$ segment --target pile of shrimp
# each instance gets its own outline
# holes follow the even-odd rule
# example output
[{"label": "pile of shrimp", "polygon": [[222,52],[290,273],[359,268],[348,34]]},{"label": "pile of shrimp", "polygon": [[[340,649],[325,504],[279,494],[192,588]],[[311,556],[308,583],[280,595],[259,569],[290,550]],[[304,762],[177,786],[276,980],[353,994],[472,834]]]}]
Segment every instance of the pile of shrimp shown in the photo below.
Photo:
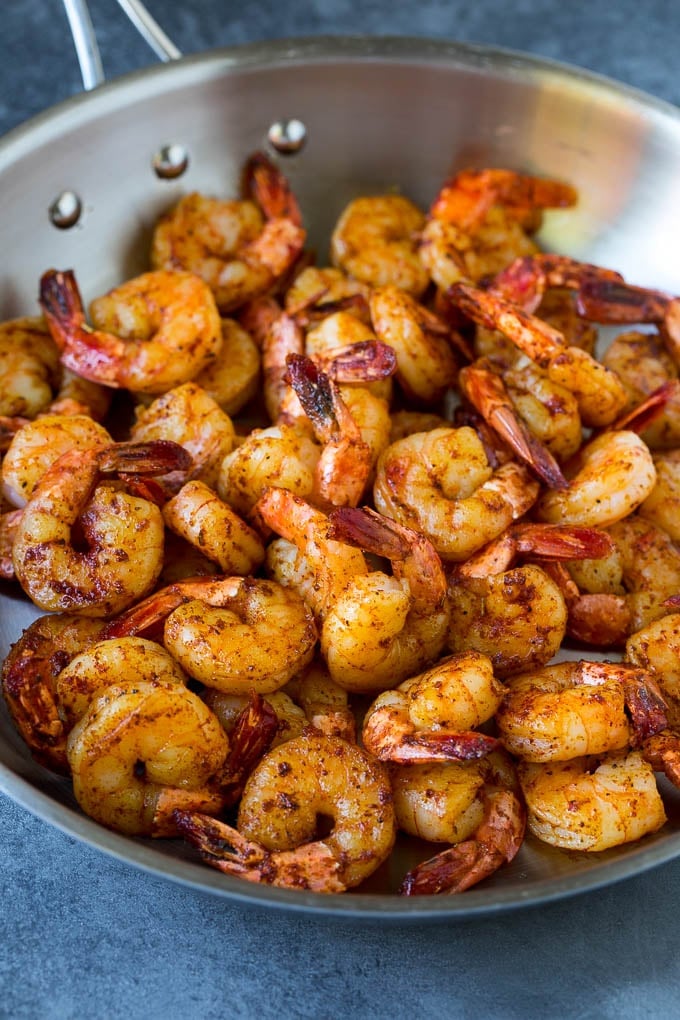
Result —
[{"label": "pile of shrimp", "polygon": [[[628,283],[615,271],[540,250],[536,237],[544,216],[578,202],[570,185],[502,169],[465,170],[446,181],[426,212],[398,193],[358,197],[341,213],[330,239],[330,265],[316,265],[296,197],[277,165],[261,152],[247,160],[240,199],[187,194],[156,224],[147,272],[84,304],[74,269],[47,269],[39,283],[40,314],[0,325],[1,576],[44,612],[14,643],[2,668],[2,690],[12,721],[39,764],[70,779],[79,807],[103,826],[133,836],[186,839],[212,867],[247,881],[336,894],[390,872],[398,831],[419,840],[421,863],[398,878],[401,896],[458,894],[509,865],[527,837],[563,849],[599,852],[649,835],[665,825],[664,782],[680,783],[680,298]],[[597,358],[598,325],[624,328]]]}]

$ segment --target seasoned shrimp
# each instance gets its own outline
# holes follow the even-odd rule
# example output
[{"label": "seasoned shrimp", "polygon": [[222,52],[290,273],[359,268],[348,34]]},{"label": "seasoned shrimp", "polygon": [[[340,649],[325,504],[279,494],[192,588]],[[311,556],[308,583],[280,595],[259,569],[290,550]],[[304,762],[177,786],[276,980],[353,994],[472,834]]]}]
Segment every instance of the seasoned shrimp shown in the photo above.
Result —
[{"label": "seasoned shrimp", "polygon": [[332,267],[318,267],[313,265],[306,267],[296,275],[285,295],[285,307],[290,314],[294,314],[297,310],[321,303],[326,307],[332,304],[336,305],[349,299],[368,298],[369,286],[349,276],[338,268]]},{"label": "seasoned shrimp", "polygon": [[74,657],[99,640],[103,625],[102,621],[63,614],[38,617],[12,646],[2,668],[2,692],[14,725],[38,762],[58,773],[69,773],[66,757],[66,731],[56,689],[56,678]]},{"label": "seasoned shrimp", "polygon": [[641,437],[652,450],[668,450],[680,445],[680,387],[678,383],[678,367],[665,348],[662,337],[656,334],[632,331],[619,334],[604,352],[602,359],[603,364],[617,373],[627,393],[627,403],[624,410],[630,410],[665,384],[673,383],[673,390],[660,415],[646,428],[641,432]]},{"label": "seasoned shrimp", "polygon": [[52,339],[43,319],[38,317],[25,317],[0,323],[0,415],[12,417],[21,416],[32,418],[48,409],[53,397],[59,375],[59,350]]},{"label": "seasoned shrimp", "polygon": [[417,249],[417,237],[425,222],[424,213],[405,196],[393,194],[361,197],[353,200],[344,210],[336,223],[331,239],[331,261],[352,277],[372,287],[395,286],[416,297],[424,292],[428,284],[427,272],[421,264]]},{"label": "seasoned shrimp", "polygon": [[[191,381],[172,389],[158,397],[147,407],[138,409],[130,434],[132,441],[147,442],[158,440],[169,440],[182,446],[192,458],[190,477],[198,479],[213,487],[217,484],[221,462],[232,450],[235,444],[235,430],[230,417],[198,383]],[[180,479],[180,484],[187,478],[185,473]]]},{"label": "seasoned shrimp", "polygon": [[608,529],[620,556],[622,580],[631,614],[629,634],[672,611],[666,604],[668,598],[680,592],[680,551],[667,532],[635,514],[620,521]]},{"label": "seasoned shrimp", "polygon": [[460,280],[477,281],[484,277],[496,274],[519,256],[532,254],[539,250],[529,235],[539,229],[543,208],[572,206],[577,199],[574,189],[562,183],[534,177],[502,169],[462,170],[444,184],[431,206],[427,222],[421,234],[420,257],[428,273],[439,288],[444,290]]},{"label": "seasoned shrimp", "polygon": [[[382,766],[358,747],[338,738],[308,734],[289,741],[267,753],[249,777],[239,809],[236,829],[192,811],[177,811],[175,816],[181,833],[200,850],[203,860],[222,871],[249,881],[336,894],[360,884],[388,858],[395,840],[396,827],[389,781]],[[332,826],[328,836],[318,839],[319,818],[329,819]]]},{"label": "seasoned shrimp", "polygon": [[569,346],[561,333],[535,316],[525,312],[518,306],[493,293],[460,283],[452,286],[447,293],[456,306],[475,322],[489,328],[497,329],[513,342],[553,380],[573,393],[577,401],[581,418],[586,427],[599,427],[611,424],[626,404],[626,392],[618,376],[580,348]]},{"label": "seasoned shrimp", "polygon": [[307,669],[288,684],[286,689],[304,712],[309,724],[322,734],[329,736],[341,737],[352,742],[356,742],[356,720],[349,701],[348,692],[333,681],[325,665],[320,661],[313,661]]},{"label": "seasoned shrimp", "polygon": [[85,813],[107,827],[126,834],[164,836],[176,834],[172,814],[173,809],[180,807],[219,812],[223,803],[217,780],[225,764],[229,748],[228,739],[218,720],[198,696],[176,681],[132,679],[108,686],[93,700],[86,712],[71,731],[68,740],[68,759],[72,774],[75,797]]},{"label": "seasoned shrimp", "polygon": [[[308,723],[305,712],[282,690],[267,694],[262,700],[275,716],[275,732],[268,749],[271,749],[303,733]],[[201,694],[202,698],[218,718],[226,733],[231,735],[249,701],[248,696],[228,694],[213,688],[206,688]]]},{"label": "seasoned shrimp", "polygon": [[395,286],[384,286],[373,291],[370,298],[371,319],[377,338],[395,349],[397,364],[397,379],[408,397],[422,402],[433,403],[440,399],[455,382],[457,374],[457,361],[450,341],[451,329],[444,323],[407,293]]},{"label": "seasoned shrimp", "polygon": [[194,377],[194,382],[204,390],[229,415],[234,415],[241,411],[257,394],[259,388],[261,361],[258,347],[248,332],[232,319],[222,319],[222,343],[217,357]]},{"label": "seasoned shrimp", "polygon": [[675,543],[680,543],[680,448],[655,454],[653,459],[656,472],[656,484],[650,493],[640,506],[638,512],[640,517],[656,525],[669,535]]},{"label": "seasoned shrimp", "polygon": [[[434,781],[440,780],[440,798],[435,790],[425,792],[426,808],[419,802],[420,814],[435,823],[427,827],[437,833],[436,837],[456,845],[419,864],[406,875],[399,890],[402,895],[457,894],[480,882],[514,859],[523,842],[526,824],[526,812],[514,766],[508,756],[498,750],[480,761],[457,766],[450,764],[440,766]],[[429,803],[431,796],[452,811],[452,816],[445,827],[435,817]],[[456,789],[462,777],[450,775],[452,769],[465,774],[463,792]],[[399,799],[395,789],[395,806],[400,824]],[[422,789],[422,778],[419,791],[416,779],[415,800]],[[403,780],[410,788],[412,781],[406,775]],[[479,777],[479,785],[472,779],[475,774]]]},{"label": "seasoned shrimp", "polygon": [[425,763],[474,759],[485,756],[497,746],[497,740],[473,729],[491,718],[503,699],[504,687],[496,680],[490,659],[476,651],[446,657],[430,669],[403,682],[393,689],[383,691],[368,709],[363,723],[362,738],[364,746],[379,759],[400,763]]},{"label": "seasoned shrimp", "polygon": [[221,312],[226,313],[266,293],[293,265],[302,251],[306,236],[301,224],[300,210],[283,175],[265,155],[256,152],[247,162],[244,175],[248,197],[241,200],[223,200],[194,193],[185,196],[159,220],[154,233],[151,250],[151,264],[155,269],[186,270],[198,274],[211,288]]},{"label": "seasoned shrimp", "polygon": [[652,671],[669,706],[669,720],[673,729],[677,730],[680,723],[680,613],[673,612],[642,627],[628,637],[625,647],[625,660],[643,669]]},{"label": "seasoned shrimp", "polygon": [[559,587],[541,567],[530,563],[512,567],[517,555],[557,559],[581,558],[611,551],[612,543],[605,534],[591,530],[568,528],[560,526],[515,525],[480,552],[449,572],[449,602],[451,614],[447,640],[448,647],[456,653],[471,649],[488,655],[498,676],[503,677],[543,666],[557,653],[565,636],[567,624],[567,607]]},{"label": "seasoned shrimp", "polygon": [[321,649],[333,681],[348,690],[369,693],[381,691],[402,681],[436,660],[444,646],[449,617],[446,601],[446,580],[441,562],[432,544],[422,535],[368,509],[339,508],[331,513],[332,537],[357,546],[369,553],[390,559],[392,576],[378,570],[362,575],[355,575],[325,616],[321,632]]},{"label": "seasoned shrimp", "polygon": [[322,620],[333,607],[355,577],[369,573],[362,551],[334,538],[332,525],[326,514],[286,489],[273,487],[265,491],[256,508],[258,518],[281,537],[267,547],[267,569],[279,584],[295,589],[312,609],[317,619]]},{"label": "seasoned shrimp", "polygon": [[13,506],[21,508],[29,501],[38,483],[61,455],[73,449],[100,449],[112,443],[111,436],[103,426],[84,415],[65,415],[49,414],[27,423],[16,432],[3,459],[1,469],[2,493]]},{"label": "seasoned shrimp", "polygon": [[159,271],[144,274],[125,283],[93,301],[90,307],[93,328],[87,325],[82,300],[73,272],[49,270],[40,280],[40,301],[52,335],[60,350],[64,365],[85,378],[114,388],[123,387],[135,393],[158,394],[190,380],[209,364],[218,354],[222,343],[221,323],[211,291],[200,278],[190,273]]},{"label": "seasoned shrimp", "polygon": [[203,482],[197,480],[186,483],[175,496],[162,507],[163,518],[168,528],[194,545],[209,559],[215,562],[223,574],[244,575],[254,573],[264,560],[265,554],[264,546],[258,534],[244,521]]},{"label": "seasoned shrimp", "polygon": [[424,433],[415,433],[390,445],[379,458],[374,486],[375,506],[382,514],[420,532],[430,540],[441,557],[447,561],[462,561],[500,534],[531,508],[539,493],[539,486],[524,466],[509,461],[494,472],[482,442],[471,427],[433,429]]},{"label": "seasoned shrimp", "polygon": [[666,821],[665,809],[657,788],[654,771],[639,752],[624,749],[602,757],[588,757],[546,764],[526,763],[519,764],[519,774],[528,812],[528,828],[537,838],[560,848],[587,851],[599,851],[633,841],[658,830]]},{"label": "seasoned shrimp", "polygon": [[550,523],[560,523],[588,527],[607,527],[632,513],[651,495],[656,483],[656,471],[651,453],[646,445],[637,434],[629,430],[618,430],[604,433],[584,445],[565,470],[570,483],[566,489],[546,491],[537,502],[536,513],[540,520]]},{"label": "seasoned shrimp", "polygon": [[[98,449],[72,450],[62,455],[40,481],[21,517],[13,547],[13,559],[16,576],[24,590],[37,605],[46,610],[71,612],[78,615],[105,616],[119,612],[148,592],[153,586],[161,570],[163,555],[163,520],[159,509],[154,504],[109,486],[96,484],[105,472],[156,473],[187,462],[187,454],[175,444],[114,444]],[[74,545],[74,529],[77,525],[83,532],[86,548],[81,550]]]}]

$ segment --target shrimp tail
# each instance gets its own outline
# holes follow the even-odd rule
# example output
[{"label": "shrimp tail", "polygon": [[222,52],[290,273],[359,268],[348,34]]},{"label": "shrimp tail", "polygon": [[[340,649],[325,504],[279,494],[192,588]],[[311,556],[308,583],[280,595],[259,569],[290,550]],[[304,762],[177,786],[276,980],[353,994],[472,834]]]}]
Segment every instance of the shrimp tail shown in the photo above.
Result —
[{"label": "shrimp tail", "polygon": [[[656,734],[668,729],[668,706],[659,686],[647,670],[631,667],[620,666],[620,671],[626,707],[630,716],[633,729],[635,746],[639,746]],[[585,685],[597,685],[607,680],[611,674],[611,664],[594,662],[580,661],[577,683]]]},{"label": "shrimp tail", "polygon": [[511,862],[522,844],[526,825],[526,812],[518,797],[508,791],[499,791],[486,798],[484,820],[471,839],[441,853],[417,866],[406,875],[399,890],[399,894],[405,896],[419,895],[454,894],[462,892],[491,875],[503,865]]},{"label": "shrimp tail", "polygon": [[238,717],[235,726],[230,735],[230,750],[225,766],[224,775],[220,783],[220,789],[225,798],[225,806],[232,806],[240,799],[247,779],[256,765],[269,748],[277,732],[278,726],[278,719],[274,710],[260,694],[252,693],[249,702]]},{"label": "shrimp tail", "polygon": [[663,414],[669,402],[676,399],[680,393],[680,381],[676,379],[666,382],[653,391],[648,397],[621,417],[611,426],[612,430],[626,429],[640,434]]},{"label": "shrimp tail", "polygon": [[386,746],[378,755],[381,759],[401,763],[420,763],[475,760],[485,757],[498,747],[500,740],[473,730],[454,733],[446,731],[423,732],[409,735],[393,746]]},{"label": "shrimp tail", "polygon": [[299,205],[285,177],[272,161],[262,152],[255,152],[246,162],[243,173],[244,190],[262,210],[268,219],[283,218],[290,220],[298,227],[302,226],[302,217]]},{"label": "shrimp tail", "polygon": [[336,381],[345,383],[358,382],[363,383],[387,378],[393,375],[397,368],[396,354],[391,346],[382,342],[369,340],[351,344],[333,350],[328,372],[329,376]]},{"label": "shrimp tail", "polygon": [[672,296],[663,292],[627,284],[621,281],[591,278],[583,282],[577,293],[577,311],[581,316],[589,321],[605,324],[626,324],[655,323],[663,321]]},{"label": "shrimp tail", "polygon": [[179,444],[170,440],[154,440],[147,442],[128,442],[116,443],[103,448],[98,455],[99,471],[143,475],[147,474],[160,475],[176,470],[187,471],[193,464],[192,456]]},{"label": "shrimp tail", "polygon": [[680,787],[680,741],[677,734],[669,730],[663,730],[651,736],[643,742],[641,749],[645,758],[656,772],[662,772],[674,786]]},{"label": "shrimp tail", "polygon": [[336,414],[336,398],[333,385],[327,373],[320,371],[313,361],[307,356],[291,353],[286,359],[289,380],[299,399],[301,404],[315,431],[322,441],[328,441],[333,433],[339,429]]}]

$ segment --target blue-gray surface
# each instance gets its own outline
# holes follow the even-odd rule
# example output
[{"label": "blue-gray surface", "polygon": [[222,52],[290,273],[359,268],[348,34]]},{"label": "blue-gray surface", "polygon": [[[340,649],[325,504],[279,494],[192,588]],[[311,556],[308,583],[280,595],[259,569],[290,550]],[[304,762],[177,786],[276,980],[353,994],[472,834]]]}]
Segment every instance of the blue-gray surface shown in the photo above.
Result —
[{"label": "blue-gray surface", "polygon": [[[336,924],[243,908],[143,873],[78,843],[0,797],[0,1017],[15,1018],[340,1017],[350,1013],[357,1017],[650,1018],[679,1016],[680,860],[587,896],[491,919],[431,927]],[[520,49],[593,69],[677,103],[680,99],[677,59],[680,9],[675,2],[619,0],[614,4],[532,0],[426,0],[399,5],[390,0],[252,1],[244,7],[227,0],[149,0],[148,7],[183,51],[283,36],[355,32],[428,35]],[[0,133],[79,89],[79,78],[60,0],[2,0],[0,48]],[[91,7],[109,77],[154,61],[113,0],[92,0]]]}]

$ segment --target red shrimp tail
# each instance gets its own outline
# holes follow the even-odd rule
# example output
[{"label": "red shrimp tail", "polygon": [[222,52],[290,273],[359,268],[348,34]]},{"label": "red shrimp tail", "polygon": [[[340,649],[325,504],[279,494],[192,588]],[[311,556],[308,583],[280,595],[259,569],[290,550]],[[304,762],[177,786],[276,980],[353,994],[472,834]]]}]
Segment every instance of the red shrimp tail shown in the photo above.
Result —
[{"label": "red shrimp tail", "polygon": [[616,549],[612,539],[607,533],[596,528],[552,524],[528,524],[515,526],[512,531],[518,553],[534,555],[549,559],[564,560],[587,558],[598,559],[609,555]]},{"label": "red shrimp tail", "polygon": [[334,510],[329,516],[330,525],[328,534],[330,538],[353,545],[367,552],[385,557],[393,562],[401,560],[409,553],[416,536],[414,532],[383,516],[368,507],[362,508],[341,507]]},{"label": "red shrimp tail", "polygon": [[82,328],[85,323],[84,306],[74,272],[70,270],[62,271],[51,269],[45,272],[40,279],[39,302],[55,343],[62,349],[69,343],[72,331],[76,328]]},{"label": "red shrimp tail", "polygon": [[500,742],[497,738],[483,734],[477,731],[471,730],[458,732],[444,731],[424,732],[411,735],[385,749],[378,755],[381,759],[406,764],[437,762],[452,762],[477,760],[485,757],[498,748]]},{"label": "red shrimp tail", "polygon": [[137,475],[162,475],[175,470],[188,471],[193,463],[191,455],[179,444],[169,440],[154,440],[147,442],[121,442],[102,448],[99,454],[98,463],[101,471]]},{"label": "red shrimp tail", "polygon": [[234,805],[240,798],[249,775],[269,748],[278,730],[278,718],[274,710],[260,694],[252,693],[248,704],[240,714],[230,735],[230,751],[225,765],[224,776],[220,783],[220,789],[225,798],[226,806]]},{"label": "red shrimp tail", "polygon": [[520,800],[510,791],[499,791],[486,798],[484,820],[471,839],[441,853],[417,866],[406,875],[399,890],[399,894],[404,896],[421,895],[454,894],[461,893],[491,875],[502,866],[511,862],[522,845],[526,826],[526,811]]},{"label": "red shrimp tail", "polygon": [[322,442],[327,442],[338,429],[336,413],[336,402],[332,383],[327,373],[320,371],[310,357],[292,353],[286,357],[287,372],[288,378],[299,400],[317,435]]},{"label": "red shrimp tail", "polygon": [[297,226],[302,226],[302,216],[299,205],[285,176],[266,154],[258,151],[252,154],[246,162],[243,173],[244,192],[260,207],[267,219],[282,218],[289,219]]},{"label": "red shrimp tail", "polygon": [[534,313],[540,304],[546,288],[547,282],[546,274],[543,269],[533,256],[521,256],[516,259],[494,277],[488,289],[494,293],[518,305],[525,311],[529,313]]},{"label": "red shrimp tail", "polygon": [[665,730],[651,736],[643,742],[641,749],[645,758],[655,771],[662,772],[674,786],[680,787],[680,739],[677,734],[669,730]]},{"label": "red shrimp tail", "polygon": [[626,429],[640,434],[654,422],[665,410],[669,402],[680,398],[680,380],[669,380],[657,388],[643,401],[625,414],[609,427],[610,431]]},{"label": "red shrimp tail", "polygon": [[333,351],[333,357],[328,369],[329,376],[336,381],[346,383],[375,381],[390,377],[396,372],[397,364],[395,351],[390,345],[377,341],[368,340],[351,344]]},{"label": "red shrimp tail", "polygon": [[629,675],[624,680],[624,691],[626,707],[630,716],[634,732],[634,742],[636,746],[641,746],[651,737],[668,729],[668,705],[659,686],[646,670],[631,670]]},{"label": "red shrimp tail", "polygon": [[671,299],[670,295],[663,292],[635,286],[619,281],[591,277],[583,281],[577,292],[577,310],[579,315],[589,321],[604,324],[623,324],[656,323],[662,322]]}]

